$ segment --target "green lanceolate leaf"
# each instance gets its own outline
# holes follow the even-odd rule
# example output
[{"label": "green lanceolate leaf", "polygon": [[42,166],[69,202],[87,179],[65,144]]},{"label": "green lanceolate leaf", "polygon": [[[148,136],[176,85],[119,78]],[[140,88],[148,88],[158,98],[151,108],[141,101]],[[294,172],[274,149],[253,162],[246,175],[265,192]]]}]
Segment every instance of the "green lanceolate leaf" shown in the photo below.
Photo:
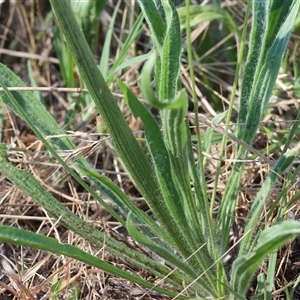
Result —
[{"label": "green lanceolate leaf", "polygon": [[177,213],[178,208],[173,206],[168,207],[172,201],[166,201],[171,197],[178,197],[175,187],[174,188],[170,171],[171,169],[167,151],[165,147],[161,132],[156,122],[153,117],[136,98],[134,95],[122,82],[118,81],[118,83],[124,95],[125,99],[135,118],[140,117],[143,122],[144,129],[156,172],[157,177],[161,187],[161,191],[164,196],[164,202],[158,202],[160,199],[152,199],[156,202],[149,202],[149,205],[152,211],[158,219],[160,223],[166,226],[166,232],[172,233],[172,238],[181,244],[184,244],[179,228],[168,222],[172,219],[176,222],[176,220],[172,215]]},{"label": "green lanceolate leaf", "polygon": [[150,57],[144,65],[142,70],[142,74],[140,82],[141,91],[142,91],[144,97],[151,106],[155,108],[160,109],[164,108],[166,104],[163,103],[158,100],[155,94],[151,85],[151,80],[153,68],[157,58],[155,53],[151,53]]},{"label": "green lanceolate leaf", "polygon": [[[248,63],[249,67],[246,66],[245,73],[243,80],[243,85],[241,101],[241,110],[239,114],[239,122],[246,124],[240,126],[245,129],[243,134],[239,131],[239,135],[246,143],[251,144],[268,101],[274,88],[274,86],[279,70],[281,62],[289,40],[291,31],[300,5],[299,1],[292,2],[285,1],[282,6],[281,18],[278,22],[276,30],[274,28],[275,25],[269,25],[268,14],[264,12],[265,16],[257,17],[257,24],[253,23],[253,32],[259,31],[253,36],[264,36],[260,40],[262,44],[261,53],[257,53],[257,48],[253,52],[249,51],[248,57]],[[253,1],[253,15],[257,14],[260,15],[263,10],[269,9],[269,1]],[[253,43],[253,47],[250,46],[250,50],[259,47],[259,41],[254,38]],[[268,30],[270,30],[274,37],[270,40],[270,34]],[[259,20],[265,20],[261,25]],[[274,33],[278,30],[277,34],[274,36]],[[248,88],[251,87],[251,94]],[[272,0],[270,4],[275,4]],[[250,38],[250,45],[252,41]]]},{"label": "green lanceolate leaf", "polygon": [[[96,257],[73,246],[66,244],[62,244],[53,238],[48,237],[27,231],[11,227],[5,226],[0,226],[0,242],[6,242],[11,244],[20,245],[47,251],[58,254],[73,258],[83,262],[89,265],[93,266],[106,272],[125,279],[143,286],[154,290],[158,292],[172,297],[176,297],[177,293],[161,288],[149,282],[127,272],[99,259]],[[189,299],[181,295],[179,299]]]},{"label": "green lanceolate leaf", "polygon": [[300,223],[295,221],[285,221],[280,224],[275,225],[267,229],[262,232],[259,238],[259,243],[257,247],[249,254],[239,258],[233,263],[233,267],[231,277],[231,285],[238,293],[243,294],[245,293],[254,273],[260,264],[266,257],[269,254],[280,247],[293,238],[300,235]]},{"label": "green lanceolate leaf", "polygon": [[245,123],[247,118],[249,107],[251,100],[251,94],[253,94],[256,81],[258,77],[260,65],[259,62],[262,63],[264,52],[264,39],[266,39],[267,18],[267,14],[268,6],[269,1],[252,1],[253,12],[253,16],[250,39],[249,42],[249,48],[244,72],[243,77],[242,89],[240,101],[241,102],[240,109],[238,117],[238,123],[241,124],[238,128],[238,137],[242,139],[242,133],[248,130]]},{"label": "green lanceolate leaf", "polygon": [[93,99],[106,126],[108,131],[112,138],[113,145],[124,167],[128,172],[140,192],[145,198],[147,202],[154,198],[162,200],[158,183],[155,178],[154,171],[133,135],[109,89],[95,62],[91,52],[71,10],[69,1],[51,0],[51,4],[53,9],[80,71],[80,73]]},{"label": "green lanceolate leaf", "polygon": [[147,1],[140,0],[138,1],[144,16],[151,30],[152,35],[151,36],[154,41],[155,46],[160,53],[161,49],[161,48],[163,44],[163,40],[166,30],[166,25],[163,17],[160,13],[160,9],[158,9],[158,6],[161,6],[160,1],[151,0]]},{"label": "green lanceolate leaf", "polygon": [[178,79],[179,81],[180,60],[181,52],[181,36],[179,20],[177,12],[175,7],[171,1],[167,0],[168,1],[162,1],[166,16],[166,21],[167,25],[166,32],[164,37],[162,50],[160,54],[160,63],[159,82],[156,81],[156,86],[158,97],[161,102],[171,102],[176,95],[178,90],[179,84]]},{"label": "green lanceolate leaf", "polygon": [[[119,81],[119,85],[132,112],[135,117],[140,117],[143,123],[147,141],[155,169],[157,177],[161,187],[161,191],[164,197],[164,203],[154,204],[153,209],[154,214],[159,219],[158,214],[162,215],[162,212],[165,216],[160,222],[171,236],[174,240],[176,244],[175,248],[185,257],[187,257],[197,250],[194,239],[193,229],[190,227],[184,212],[182,197],[179,197],[178,191],[174,184],[174,180],[170,164],[169,155],[164,143],[161,132],[156,122],[153,117],[137,99],[134,95],[124,84]],[[203,248],[201,252],[194,255],[191,259],[191,264],[200,265],[201,270],[206,270],[213,262],[205,245],[205,241],[202,241]],[[212,273],[208,270],[205,275],[213,281]],[[194,261],[198,259],[198,263]],[[158,207],[159,212],[156,211]]]}]

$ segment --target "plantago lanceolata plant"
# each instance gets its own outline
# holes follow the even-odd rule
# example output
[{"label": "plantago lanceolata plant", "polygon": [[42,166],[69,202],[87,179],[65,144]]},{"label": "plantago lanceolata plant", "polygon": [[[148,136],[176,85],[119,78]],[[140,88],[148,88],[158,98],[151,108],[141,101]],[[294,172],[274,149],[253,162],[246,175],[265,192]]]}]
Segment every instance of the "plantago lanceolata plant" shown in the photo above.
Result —
[{"label": "plantago lanceolata plant", "polygon": [[[291,150],[287,150],[274,162],[251,207],[242,237],[236,246],[237,254],[229,264],[225,258],[230,251],[230,240],[236,204],[243,167],[242,160],[247,158],[254,138],[273,90],[280,66],[299,7],[300,1],[249,1],[242,40],[244,44],[249,13],[252,9],[252,22],[246,61],[244,66],[237,70],[233,89],[237,89],[238,77],[242,73],[242,81],[237,131],[234,139],[240,142],[231,174],[217,212],[213,213],[216,200],[218,177],[215,184],[212,198],[208,197],[205,170],[206,159],[201,152],[208,151],[212,144],[211,137],[225,113],[215,117],[211,129],[202,137],[198,129],[195,145],[186,117],[188,110],[188,96],[181,83],[180,76],[182,51],[181,26],[190,34],[191,12],[200,16],[209,12],[190,5],[189,1],[178,11],[171,1],[138,0],[142,11],[137,21],[133,37],[139,34],[144,16],[150,30],[153,47],[151,53],[139,59],[148,59],[143,68],[141,75],[140,87],[149,105],[160,111],[161,127],[153,116],[121,80],[116,80],[133,115],[142,121],[151,162],[134,137],[108,87],[125,56],[125,52],[121,54],[118,62],[110,71],[101,63],[105,78],[101,73],[72,11],[69,1],[51,0],[52,8],[83,80],[112,140],[113,150],[151,210],[153,218],[135,206],[124,192],[108,179],[96,172],[82,155],[73,161],[65,161],[57,154],[61,150],[75,150],[75,146],[68,137],[60,137],[64,132],[31,92],[10,92],[7,87],[24,86],[21,80],[4,65],[0,65],[0,84],[4,90],[1,96],[5,104],[25,121],[65,170],[72,176],[125,227],[134,239],[164,260],[164,264],[129,248],[125,245],[97,230],[74,214],[46,191],[29,172],[17,168],[7,160],[5,144],[0,147],[0,171],[10,180],[40,204],[48,212],[66,227],[96,246],[101,247],[105,240],[107,251],[127,262],[152,274],[168,285],[155,285],[109,264],[73,246],[59,243],[52,238],[6,226],[0,226],[0,240],[45,250],[75,258],[105,271],[178,299],[204,298],[209,299],[245,299],[247,291],[254,274],[264,259],[269,255],[269,270],[265,285],[260,285],[256,298],[271,299],[276,257],[273,253],[289,240],[300,234],[300,223],[293,221],[281,221],[287,209],[283,194],[279,195],[275,202],[282,209],[275,223],[265,230],[261,219],[267,199],[280,176],[289,170],[299,150],[299,143]],[[96,193],[95,188],[110,199],[122,214],[118,214]],[[192,80],[192,90],[194,86],[191,42],[186,45]],[[210,9],[211,16],[207,20],[229,17],[218,9]],[[221,147],[221,154],[225,147],[232,133],[224,135]],[[227,114],[229,124],[234,100],[233,94]],[[239,53],[238,68],[242,63],[243,53]],[[198,152],[198,162],[194,156],[194,145]],[[220,163],[216,175],[221,173]],[[195,103],[197,116],[199,106]],[[49,135],[58,137],[48,139]],[[128,39],[127,48],[132,39]]]}]

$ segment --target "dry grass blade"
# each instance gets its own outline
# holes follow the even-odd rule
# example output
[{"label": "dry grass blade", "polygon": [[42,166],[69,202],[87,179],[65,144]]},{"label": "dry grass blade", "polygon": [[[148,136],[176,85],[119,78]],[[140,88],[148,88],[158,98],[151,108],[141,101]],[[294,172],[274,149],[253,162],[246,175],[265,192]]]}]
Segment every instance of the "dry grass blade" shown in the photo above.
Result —
[{"label": "dry grass blade", "polygon": [[276,163],[276,162],[268,158],[260,152],[254,148],[250,145],[239,139],[234,135],[227,131],[222,128],[222,126],[215,124],[206,116],[202,114],[199,114],[199,120],[203,123],[212,128],[213,128],[214,131],[221,133],[221,134],[226,136],[234,141],[238,144],[242,146],[248,150],[252,153],[257,155],[257,156],[261,158],[262,161],[266,162],[272,166]]}]

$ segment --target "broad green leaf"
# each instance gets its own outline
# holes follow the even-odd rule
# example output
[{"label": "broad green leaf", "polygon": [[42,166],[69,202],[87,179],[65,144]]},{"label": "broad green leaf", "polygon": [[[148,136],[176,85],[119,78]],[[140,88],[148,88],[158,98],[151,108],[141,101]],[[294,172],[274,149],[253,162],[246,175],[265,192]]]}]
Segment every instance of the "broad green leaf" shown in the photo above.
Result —
[{"label": "broad green leaf", "polygon": [[[161,132],[154,118],[143,106],[136,98],[132,92],[122,82],[118,80],[118,83],[124,95],[126,102],[130,108],[135,118],[140,117],[143,123],[147,141],[154,165],[156,171],[156,175],[161,187],[161,192],[163,193],[165,201],[161,204],[158,199],[152,199],[156,202],[150,202],[148,203],[152,211],[158,219],[161,224],[165,226],[167,232],[173,232],[172,238],[178,242],[178,237],[181,236],[180,229],[175,226],[170,224],[168,220],[171,220],[180,210],[181,203],[177,208],[170,198],[171,194],[173,200],[176,196],[176,190],[172,183],[172,176],[170,170],[170,164],[167,151],[165,147]],[[176,222],[177,219],[173,220]]]}]

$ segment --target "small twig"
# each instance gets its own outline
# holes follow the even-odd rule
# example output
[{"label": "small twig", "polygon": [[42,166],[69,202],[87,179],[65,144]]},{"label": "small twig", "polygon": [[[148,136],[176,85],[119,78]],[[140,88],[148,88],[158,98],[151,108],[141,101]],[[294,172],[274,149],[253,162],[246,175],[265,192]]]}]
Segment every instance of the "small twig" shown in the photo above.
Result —
[{"label": "small twig", "polygon": [[[64,92],[87,93],[89,92],[88,89],[80,88],[79,87],[75,88],[68,88],[62,87],[64,88],[50,87],[8,87],[6,88],[10,91],[30,91],[35,92],[33,91],[48,92]],[[125,97],[121,94],[116,92],[112,92],[113,96],[118,98],[122,98]],[[147,102],[144,100],[139,98],[140,101],[144,103]],[[5,90],[4,89],[0,87],[0,92],[2,92]]]},{"label": "small twig", "polygon": [[[88,89],[78,88],[65,88],[47,87],[8,87],[7,89],[10,91],[32,91],[51,92],[74,92],[76,93],[89,92]],[[0,87],[0,91],[4,91],[4,89]]]},{"label": "small twig", "polygon": [[36,54],[29,53],[25,52],[11,50],[2,48],[1,50],[0,48],[0,54],[10,55],[11,56],[24,58],[40,60],[40,61],[51,62],[49,63],[59,64],[59,60],[56,58],[52,57],[48,57]]}]

